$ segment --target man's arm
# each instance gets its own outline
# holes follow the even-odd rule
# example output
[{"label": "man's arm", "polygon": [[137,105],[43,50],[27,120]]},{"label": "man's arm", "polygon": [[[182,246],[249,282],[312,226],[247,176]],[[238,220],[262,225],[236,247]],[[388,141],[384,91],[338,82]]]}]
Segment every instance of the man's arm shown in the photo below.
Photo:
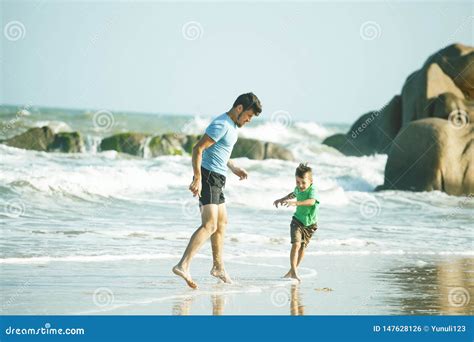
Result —
[{"label": "man's arm", "polygon": [[192,154],[192,158],[193,176],[194,174],[193,180],[189,188],[194,195],[200,195],[201,191],[201,169],[202,157],[203,151],[213,145],[216,142],[210,138],[207,134],[204,134],[197,144],[193,147]]},{"label": "man's arm", "polygon": [[227,164],[228,168],[236,175],[241,179],[238,180],[242,180],[247,178],[248,177],[248,173],[243,169],[235,165],[231,159],[230,158]]}]

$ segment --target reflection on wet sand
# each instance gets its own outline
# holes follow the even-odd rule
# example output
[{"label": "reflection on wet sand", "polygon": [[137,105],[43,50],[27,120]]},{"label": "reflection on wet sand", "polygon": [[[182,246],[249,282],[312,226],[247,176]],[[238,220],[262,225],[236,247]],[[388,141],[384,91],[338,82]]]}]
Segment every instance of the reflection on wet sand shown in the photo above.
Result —
[{"label": "reflection on wet sand", "polygon": [[[175,300],[174,304],[172,308],[172,315],[190,315],[191,307],[193,302],[196,297],[194,296],[186,296]],[[212,315],[222,315],[224,311],[225,299],[222,294],[212,294],[211,297],[212,311]]]},{"label": "reflection on wet sand", "polygon": [[301,297],[299,289],[299,285],[292,285],[290,293],[291,293],[290,304],[290,314],[295,316],[304,315],[304,306],[301,301]]},{"label": "reflection on wet sand", "polygon": [[[290,305],[290,315],[304,315],[304,305],[302,304],[299,285],[292,285],[289,293],[291,298],[288,298],[288,291],[287,294],[286,301],[288,301]],[[196,297],[191,295],[187,296],[184,296],[177,299],[175,301],[172,308],[172,315],[190,315],[191,307]],[[212,315],[223,315],[226,299],[224,295],[219,293],[211,294],[210,298],[212,306]]]},{"label": "reflection on wet sand", "polygon": [[469,315],[474,313],[474,304],[472,298],[474,294],[472,285],[474,280],[473,268],[474,258],[459,258],[461,259],[446,260],[434,265],[421,262],[418,266],[402,267],[394,268],[376,276],[389,284],[393,284],[401,291],[394,291],[392,295],[384,299],[390,305],[397,308],[400,307],[402,311],[401,314],[416,314]]}]

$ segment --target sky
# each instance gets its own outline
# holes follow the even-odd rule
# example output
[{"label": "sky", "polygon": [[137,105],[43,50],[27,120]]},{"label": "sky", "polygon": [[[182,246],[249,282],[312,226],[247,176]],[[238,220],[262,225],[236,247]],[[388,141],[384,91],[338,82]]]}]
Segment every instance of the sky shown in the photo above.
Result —
[{"label": "sky", "polygon": [[418,2],[382,1],[306,2],[215,2],[47,1],[1,1],[0,74],[0,103],[5,104],[147,112],[173,114],[215,115],[229,109],[238,94],[252,91],[262,100],[264,117],[270,118],[273,112],[287,111],[294,120],[309,120],[319,122],[350,123],[365,112],[380,108],[399,92],[410,73],[420,68],[428,56],[449,44],[457,42],[473,46],[474,9],[470,1]]}]

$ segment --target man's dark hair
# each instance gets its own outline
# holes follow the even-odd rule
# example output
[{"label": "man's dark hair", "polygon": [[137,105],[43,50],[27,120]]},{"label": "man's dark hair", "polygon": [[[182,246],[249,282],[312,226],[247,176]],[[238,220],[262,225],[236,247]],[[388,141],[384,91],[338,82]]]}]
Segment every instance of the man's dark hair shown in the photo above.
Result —
[{"label": "man's dark hair", "polygon": [[252,109],[256,116],[258,116],[262,111],[262,106],[260,101],[256,95],[251,92],[250,93],[246,93],[239,96],[238,97],[235,101],[233,105],[233,109],[239,105],[243,105],[243,111],[247,110]]},{"label": "man's dark hair", "polygon": [[302,178],[308,173],[310,173],[310,176],[312,176],[312,168],[308,166],[307,167],[307,163],[300,163],[298,167],[296,169],[295,176]]}]

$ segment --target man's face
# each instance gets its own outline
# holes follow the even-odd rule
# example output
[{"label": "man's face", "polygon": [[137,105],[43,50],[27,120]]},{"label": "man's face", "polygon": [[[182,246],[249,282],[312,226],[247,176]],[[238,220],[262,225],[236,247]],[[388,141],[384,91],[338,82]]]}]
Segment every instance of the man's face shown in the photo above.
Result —
[{"label": "man's face", "polygon": [[296,176],[295,175],[296,183],[297,187],[302,191],[304,191],[311,185],[312,181],[311,176],[308,174],[310,173],[306,173],[303,178]]},{"label": "man's face", "polygon": [[237,123],[238,127],[241,127],[251,121],[251,120],[255,115],[255,114],[252,109],[250,109],[240,113],[237,118]]}]

